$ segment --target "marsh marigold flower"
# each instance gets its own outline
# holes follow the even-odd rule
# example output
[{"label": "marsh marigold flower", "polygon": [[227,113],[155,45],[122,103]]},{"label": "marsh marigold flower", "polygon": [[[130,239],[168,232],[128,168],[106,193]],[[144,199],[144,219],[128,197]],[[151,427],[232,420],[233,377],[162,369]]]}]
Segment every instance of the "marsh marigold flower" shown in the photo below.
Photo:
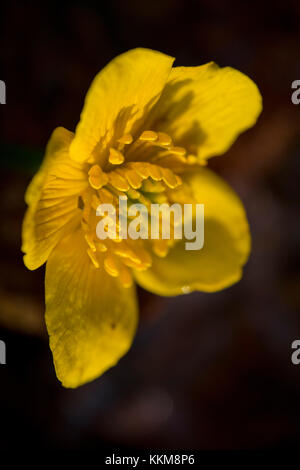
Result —
[{"label": "marsh marigold flower", "polygon": [[[76,387],[97,377],[117,363],[130,347],[136,330],[138,312],[135,283],[156,294],[172,296],[197,290],[211,292],[222,289],[238,281],[250,250],[249,228],[243,205],[232,189],[214,173],[205,167],[208,159],[224,153],[241,132],[254,125],[261,110],[261,97],[255,84],[246,76],[230,67],[220,68],[213,62],[197,67],[172,67],[174,58],[152,50],[136,49],[120,55],[109,63],[95,78],[87,94],[80,120],[74,133],[61,127],[54,130],[46,149],[45,159],[26,191],[27,210],[23,225],[23,241],[24,263],[30,269],[36,269],[46,262],[46,320],[57,376],[65,387]],[[186,251],[184,240],[100,239],[96,236],[97,215],[96,210],[100,203],[116,204],[120,195],[146,206],[154,202],[205,204],[205,241],[202,250]]]}]

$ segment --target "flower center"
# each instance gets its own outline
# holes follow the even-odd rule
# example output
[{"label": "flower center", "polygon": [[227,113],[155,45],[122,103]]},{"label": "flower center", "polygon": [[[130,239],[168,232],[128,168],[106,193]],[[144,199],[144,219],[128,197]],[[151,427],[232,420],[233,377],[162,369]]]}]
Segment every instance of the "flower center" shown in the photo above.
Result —
[{"label": "flower center", "polygon": [[171,137],[164,133],[149,130],[143,132],[135,142],[130,134],[123,135],[118,141],[116,146],[109,149],[108,160],[103,170],[98,164],[93,164],[88,171],[89,188],[80,196],[78,207],[82,208],[82,227],[88,247],[87,252],[94,266],[98,268],[102,262],[107,273],[115,277],[119,276],[124,286],[128,287],[132,284],[131,268],[138,270],[144,270],[150,267],[152,262],[151,252],[162,257],[166,256],[170,248],[175,242],[174,238],[162,239],[161,235],[158,239],[146,241],[141,239],[133,240],[119,236],[119,224],[117,224],[117,236],[100,240],[96,234],[96,227],[99,220],[96,211],[100,204],[110,204],[115,207],[118,215],[119,197],[122,196],[126,198],[128,208],[131,204],[142,203],[147,209],[153,204],[169,203],[168,192],[182,184],[182,180],[179,175],[187,165],[195,164],[196,159],[193,155],[186,156],[185,148],[173,146]]}]

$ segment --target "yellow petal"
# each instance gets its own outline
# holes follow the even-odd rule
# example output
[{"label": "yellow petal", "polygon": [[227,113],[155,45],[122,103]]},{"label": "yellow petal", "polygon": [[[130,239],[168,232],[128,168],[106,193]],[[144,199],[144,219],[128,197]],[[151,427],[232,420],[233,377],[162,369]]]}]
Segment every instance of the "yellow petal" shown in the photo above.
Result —
[{"label": "yellow petal", "polygon": [[71,157],[75,160],[82,161],[89,159],[92,153],[97,156],[97,161],[101,164],[104,157],[102,149],[115,144],[123,135],[136,133],[151,109],[158,99],[167,80],[174,59],[162,53],[146,49],[133,49],[115,58],[96,76],[87,94],[79,123],[76,129],[75,137],[70,148]]},{"label": "yellow petal", "polygon": [[52,252],[46,266],[46,323],[50,338],[50,345],[53,355],[57,376],[65,387],[75,388],[98,377],[115,364],[127,351],[131,345],[135,333],[137,322],[137,302],[134,288],[123,288],[119,278],[113,278],[104,271],[102,262],[98,269],[94,268],[86,252],[86,245],[82,233],[78,230],[60,242]]},{"label": "yellow petal", "polygon": [[26,200],[29,205],[24,218],[22,230],[22,250],[25,254],[24,263],[30,269],[36,269],[46,261],[50,253],[59,240],[80,224],[81,212],[78,206],[78,196],[88,185],[87,177],[80,164],[71,160],[68,154],[69,145],[72,137],[69,132],[62,128],[58,128],[53,133],[48,144],[44,161],[40,169],[31,182],[26,194]]},{"label": "yellow petal", "polygon": [[167,132],[177,144],[183,147],[193,154],[198,154],[200,158],[206,158],[223,154],[232,144],[240,133],[254,125],[262,109],[262,100],[258,88],[252,80],[242,73],[230,67],[220,68],[214,63],[209,63],[198,67],[176,67],[172,69],[166,86],[153,112],[153,122],[148,124],[154,129]]},{"label": "yellow petal", "polygon": [[45,179],[48,173],[49,169],[58,158],[67,158],[67,150],[75,134],[62,127],[57,127],[53,132],[49,140],[47,145],[44,159],[38,171],[33,178],[30,183],[26,191],[25,196],[25,200],[28,205],[32,203],[40,197],[40,193]]},{"label": "yellow petal", "polygon": [[180,187],[170,192],[173,202],[186,203],[196,202],[204,205],[204,247],[200,250],[186,250],[184,240],[178,242],[170,250],[166,258],[160,258],[154,255],[152,256],[152,267],[142,272],[135,271],[135,278],[142,287],[159,295],[172,296],[197,290],[209,292],[220,290],[231,285],[239,280],[242,275],[242,268],[247,260],[250,250],[250,236],[248,224],[243,205],[233,190],[220,178],[210,170],[203,168],[193,173],[183,176],[184,184]]}]

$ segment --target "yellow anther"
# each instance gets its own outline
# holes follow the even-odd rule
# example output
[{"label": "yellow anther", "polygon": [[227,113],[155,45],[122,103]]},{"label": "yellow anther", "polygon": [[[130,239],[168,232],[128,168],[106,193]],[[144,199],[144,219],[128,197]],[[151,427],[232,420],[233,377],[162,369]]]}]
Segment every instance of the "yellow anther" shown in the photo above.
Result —
[{"label": "yellow anther", "polygon": [[97,258],[96,259],[96,254],[89,248],[88,247],[87,253],[91,260],[93,264],[96,268],[99,268],[99,264]]},{"label": "yellow anther", "polygon": [[92,252],[94,252],[96,251],[96,247],[94,241],[93,236],[91,232],[89,232],[84,235],[86,241],[90,248]]},{"label": "yellow anther", "polygon": [[108,274],[109,274],[114,277],[116,277],[119,275],[119,271],[116,264],[115,259],[111,256],[107,256],[104,261],[104,267]]},{"label": "yellow anther", "polygon": [[100,199],[102,203],[113,203],[114,199],[114,197],[111,192],[106,189],[107,188],[102,188],[99,192],[98,194]]},{"label": "yellow anther", "polygon": [[148,130],[149,131],[144,131],[139,138],[139,140],[150,142],[155,142],[158,138],[158,134],[156,132]]},{"label": "yellow anther", "polygon": [[150,254],[144,249],[140,247],[136,247],[135,245],[134,251],[136,256],[139,258],[141,266],[144,269],[146,269],[152,265],[152,259]]},{"label": "yellow anther", "polygon": [[183,164],[185,165],[187,161],[185,157],[183,156],[172,154],[168,149],[167,153],[161,154],[162,155],[157,155],[153,158],[151,159],[152,163],[156,164],[160,166],[171,168],[176,167],[178,167],[178,165]]},{"label": "yellow anther", "polygon": [[176,174],[174,174],[176,178],[177,182],[177,186],[181,185],[182,184],[182,180],[180,176]]},{"label": "yellow anther", "polygon": [[124,240],[123,239],[117,236],[116,238],[112,238],[112,242],[116,243],[120,243]]},{"label": "yellow anther", "polygon": [[110,148],[109,152],[109,162],[114,165],[118,165],[123,163],[124,161],[124,157],[122,153],[120,151],[113,148]]},{"label": "yellow anther", "polygon": [[125,174],[125,176],[132,188],[136,189],[140,188],[142,183],[143,179],[138,173],[133,170],[126,169]]},{"label": "yellow anther", "polygon": [[96,246],[99,251],[101,252],[105,252],[107,251],[107,247],[104,243],[100,242],[96,242]]},{"label": "yellow anther", "polygon": [[117,189],[121,191],[128,191],[130,187],[130,186],[126,179],[114,171],[113,171],[108,174],[109,178],[109,182]]},{"label": "yellow anther", "polygon": [[143,182],[143,186],[142,187],[143,191],[153,193],[158,193],[162,192],[166,189],[164,185],[160,182],[152,182],[152,181],[148,179]]},{"label": "yellow anther", "polygon": [[186,150],[182,147],[172,147],[170,150],[173,154],[183,156],[186,154]]},{"label": "yellow anther", "polygon": [[136,162],[132,162],[128,164],[128,167],[133,169],[144,179],[148,178],[149,176],[149,165],[148,163]]},{"label": "yellow anther", "polygon": [[128,197],[132,199],[138,199],[140,196],[140,192],[132,188],[130,188],[127,193]]},{"label": "yellow anther", "polygon": [[198,160],[196,156],[192,155],[188,155],[186,161],[187,159],[187,163],[192,165],[193,164],[197,163]]},{"label": "yellow anther", "polygon": [[161,168],[161,171],[163,180],[170,188],[174,188],[178,186],[178,181],[176,176],[170,169],[166,168]]},{"label": "yellow anther", "polygon": [[[148,267],[142,264],[134,266],[130,266],[132,267],[138,271],[146,271],[144,270],[148,269]],[[129,267],[128,261],[130,260],[126,260],[126,263]]]},{"label": "yellow anther", "polygon": [[147,208],[149,210],[151,210],[151,202],[148,197],[145,197],[142,193],[139,198],[140,203],[144,204]]},{"label": "yellow anther", "polygon": [[91,201],[92,208],[95,210],[97,210],[98,207],[101,203],[100,198],[94,194],[93,195]]},{"label": "yellow anther", "polygon": [[87,232],[89,230],[89,226],[87,222],[88,221],[85,221],[82,217],[81,222],[81,227],[83,230],[83,231]]},{"label": "yellow anther", "polygon": [[119,140],[118,138],[118,142],[122,144],[127,144],[127,145],[132,143],[133,142],[133,138],[131,134],[127,133],[129,134],[124,134]]},{"label": "yellow anther", "polygon": [[150,175],[152,179],[156,181],[160,181],[162,178],[161,172],[159,167],[158,166],[149,164],[148,166],[149,172]]},{"label": "yellow anther", "polygon": [[89,205],[91,200],[91,196],[93,193],[93,191],[88,187],[81,195],[83,202],[84,206],[88,206]]},{"label": "yellow anther", "polygon": [[120,273],[120,280],[122,284],[125,288],[127,288],[131,287],[133,282],[132,277],[132,276],[129,269],[125,266],[123,265],[121,270]]},{"label": "yellow anther", "polygon": [[180,163],[184,163],[184,164],[186,163],[186,159],[185,156],[180,155],[176,155],[174,154],[169,157],[174,160],[172,160],[172,163],[170,161],[169,165],[170,164],[175,163],[173,164]]},{"label": "yellow anther", "polygon": [[83,211],[82,212],[82,219],[87,223],[88,223],[91,211],[91,206],[90,204],[86,204],[84,207]]},{"label": "yellow anther", "polygon": [[153,240],[152,245],[153,252],[158,256],[161,257],[165,257],[168,253],[168,247],[167,240]]},{"label": "yellow anther", "polygon": [[163,146],[168,146],[172,144],[172,141],[171,137],[167,134],[162,132],[158,132],[158,139],[157,143]]},{"label": "yellow anther", "polygon": [[90,185],[95,189],[99,189],[101,188],[108,183],[108,178],[107,174],[103,172],[99,166],[100,165],[93,165],[88,172],[89,180]]},{"label": "yellow anther", "polygon": [[123,245],[114,250],[114,253],[120,257],[122,258],[131,259],[134,263],[141,264],[141,261],[134,251],[130,249],[125,245],[125,247],[123,243]]},{"label": "yellow anther", "polygon": [[143,265],[137,263],[130,258],[124,258],[123,261],[124,264],[129,267],[132,268],[139,270],[145,270],[146,268],[142,266]]},{"label": "yellow anther", "polygon": [[153,203],[161,204],[167,202],[168,200],[167,195],[166,197],[165,193],[155,193],[151,195],[151,200],[152,198]]}]

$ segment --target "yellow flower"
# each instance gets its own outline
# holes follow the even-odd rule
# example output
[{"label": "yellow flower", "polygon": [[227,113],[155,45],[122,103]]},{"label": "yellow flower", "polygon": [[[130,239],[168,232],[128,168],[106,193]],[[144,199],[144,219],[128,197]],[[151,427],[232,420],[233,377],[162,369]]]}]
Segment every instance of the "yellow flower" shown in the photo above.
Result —
[{"label": "yellow flower", "polygon": [[[162,295],[171,296],[198,290],[210,292],[225,288],[239,280],[250,250],[249,228],[242,203],[230,187],[216,175],[204,166],[208,158],[225,152],[241,132],[254,125],[261,110],[261,97],[256,86],[248,77],[230,67],[220,68],[213,62],[197,67],[172,67],[174,58],[152,50],[136,49],[118,56],[96,76],[87,94],[80,121],[74,133],[59,127],[53,133],[48,144],[44,161],[28,188],[25,199],[29,206],[23,222],[23,241],[24,263],[30,269],[36,269],[47,261],[45,285],[46,293],[46,321],[57,375],[64,386],[73,388],[96,378],[118,362],[130,347],[136,330],[138,311],[134,281],[149,291]],[[99,240],[96,236],[96,208],[101,203],[115,203],[119,195],[126,195],[129,201],[139,201],[146,205],[154,202],[203,203],[205,208],[205,242],[202,250],[186,252],[183,240]]]}]

